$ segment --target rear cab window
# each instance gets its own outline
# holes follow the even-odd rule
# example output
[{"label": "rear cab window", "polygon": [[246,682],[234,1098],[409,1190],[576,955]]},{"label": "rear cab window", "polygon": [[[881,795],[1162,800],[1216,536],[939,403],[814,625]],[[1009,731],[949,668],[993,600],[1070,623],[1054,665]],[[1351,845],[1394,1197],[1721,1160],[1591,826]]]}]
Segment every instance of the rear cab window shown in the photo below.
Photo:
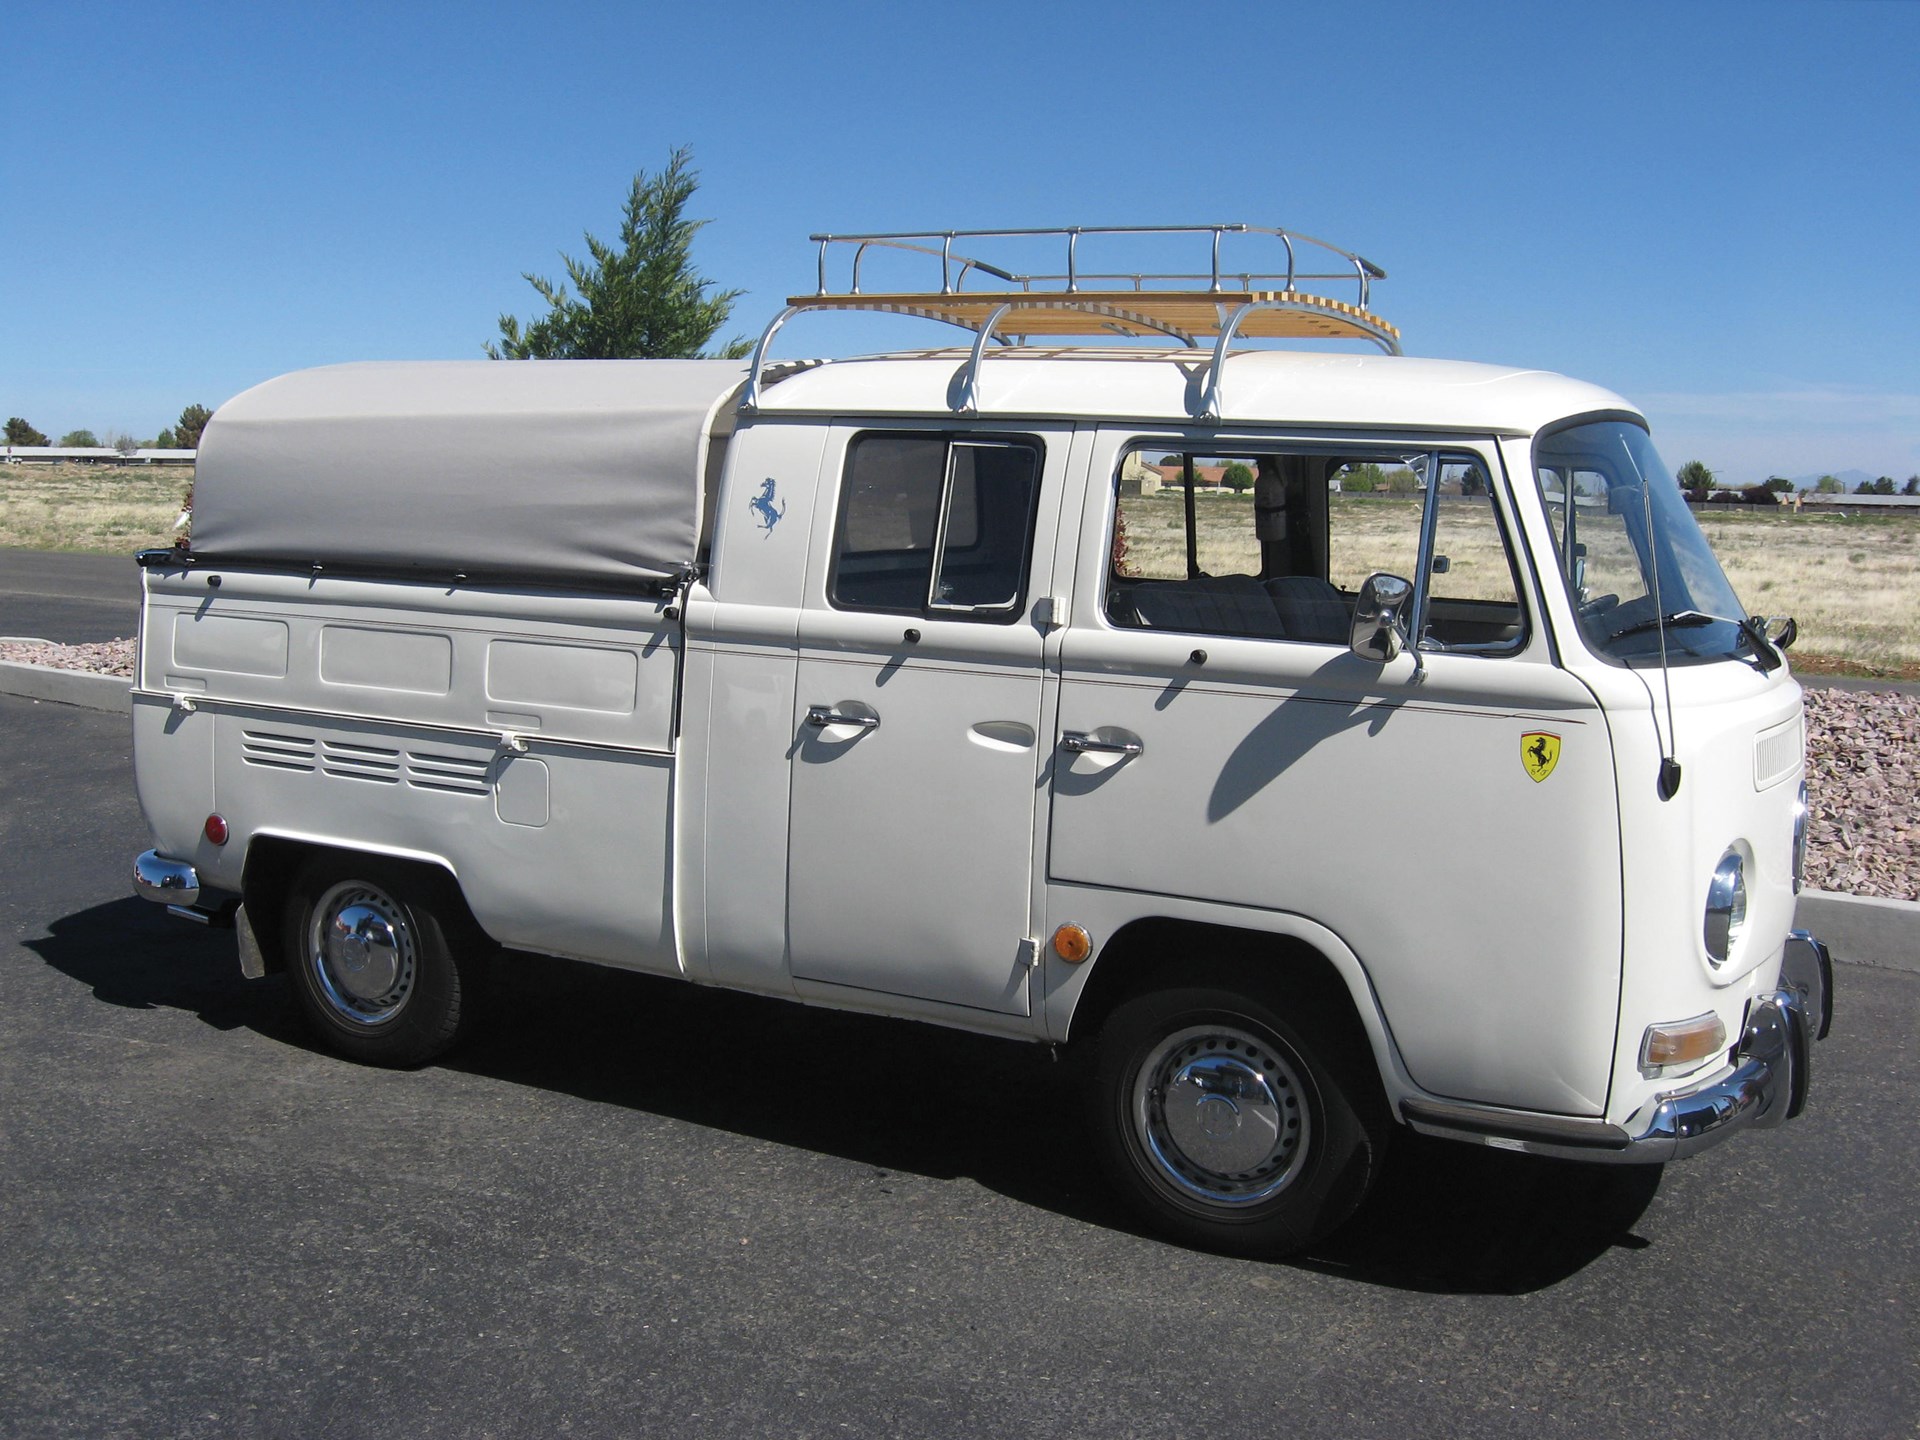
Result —
[{"label": "rear cab window", "polygon": [[856,436],[849,445],[828,581],[828,600],[836,608],[1008,623],[1020,616],[1024,603],[1043,456],[1038,442],[1029,438],[872,432]]}]

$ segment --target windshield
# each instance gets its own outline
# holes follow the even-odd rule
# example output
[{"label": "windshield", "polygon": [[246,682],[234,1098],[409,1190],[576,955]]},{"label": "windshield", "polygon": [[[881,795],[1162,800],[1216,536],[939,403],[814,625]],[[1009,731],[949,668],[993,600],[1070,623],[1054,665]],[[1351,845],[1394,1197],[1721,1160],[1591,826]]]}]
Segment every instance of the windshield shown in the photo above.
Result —
[{"label": "windshield", "polygon": [[1635,423],[1609,420],[1573,426],[1542,436],[1535,445],[1535,473],[1553,530],[1557,564],[1575,605],[1588,646],[1603,657],[1624,662],[1658,659],[1661,643],[1660,616],[1666,616],[1665,643],[1669,660],[1718,659],[1753,651],[1739,623],[1745,613],[1687,505],[1683,493],[1654,450],[1647,432]]}]

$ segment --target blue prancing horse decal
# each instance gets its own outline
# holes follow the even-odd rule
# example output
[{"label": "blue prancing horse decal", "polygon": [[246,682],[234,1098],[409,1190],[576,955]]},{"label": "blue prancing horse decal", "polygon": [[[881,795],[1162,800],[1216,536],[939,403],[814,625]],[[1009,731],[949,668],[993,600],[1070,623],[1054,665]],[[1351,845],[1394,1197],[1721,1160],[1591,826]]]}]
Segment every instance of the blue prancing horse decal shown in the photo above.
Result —
[{"label": "blue prancing horse decal", "polygon": [[749,508],[755,513],[757,526],[769,534],[784,515],[786,507],[784,501],[775,506],[776,484],[775,479],[767,478],[762,482],[760,493],[749,502]]}]

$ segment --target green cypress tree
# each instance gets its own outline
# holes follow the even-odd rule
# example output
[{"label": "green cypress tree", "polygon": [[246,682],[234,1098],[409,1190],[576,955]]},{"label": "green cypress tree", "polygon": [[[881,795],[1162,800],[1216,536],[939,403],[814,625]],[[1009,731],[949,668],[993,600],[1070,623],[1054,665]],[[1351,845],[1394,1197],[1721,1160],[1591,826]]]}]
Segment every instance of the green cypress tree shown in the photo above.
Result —
[{"label": "green cypress tree", "polygon": [[[585,234],[590,262],[561,255],[574,291],[528,272],[523,275],[549,307],[548,312],[524,325],[512,315],[499,316],[500,343],[485,346],[493,359],[698,357],[727,319],[740,290],[709,292],[713,283],[700,275],[689,257],[692,240],[705,221],[687,219],[684,212],[699,183],[687,147],[673,151],[665,168],[652,177],[642,170],[631,182],[617,247]],[[719,355],[736,358],[751,349],[747,341],[735,340],[720,348]]]}]

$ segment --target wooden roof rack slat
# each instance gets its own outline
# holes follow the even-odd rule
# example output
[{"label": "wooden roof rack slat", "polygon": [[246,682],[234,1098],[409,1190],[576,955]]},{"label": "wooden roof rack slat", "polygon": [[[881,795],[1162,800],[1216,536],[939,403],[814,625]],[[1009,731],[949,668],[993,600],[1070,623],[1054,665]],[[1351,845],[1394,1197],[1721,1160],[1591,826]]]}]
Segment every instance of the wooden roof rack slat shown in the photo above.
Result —
[{"label": "wooden roof rack slat", "polygon": [[[775,333],[795,314],[816,311],[888,313],[938,321],[975,332],[972,359],[960,390],[962,410],[977,408],[979,374],[989,344],[1031,338],[1102,339],[1164,335],[1192,348],[1212,339],[1214,352],[1201,418],[1218,419],[1221,375],[1234,338],[1363,339],[1391,354],[1400,354],[1399,330],[1368,310],[1371,282],[1387,272],[1363,257],[1296,232],[1233,224],[1206,226],[1073,227],[1037,230],[966,230],[811,236],[820,247],[818,290],[797,297],[769,324],[754,352],[740,408],[757,408],[767,349]],[[1148,237],[1188,235],[1210,237],[1211,265],[1198,273],[1083,273],[1079,267],[1078,242],[1086,235]],[[1055,274],[1020,273],[955,250],[955,241],[1002,241],[1057,239],[1065,243],[1065,269]],[[939,259],[939,290],[867,292],[862,289],[862,264],[873,249]],[[1233,272],[1221,269],[1221,241],[1228,236],[1265,236],[1280,243],[1286,268],[1269,273]],[[1299,265],[1299,246],[1335,256],[1340,270],[1304,272]],[[847,289],[829,288],[829,255],[850,246]],[[1355,303],[1300,288],[1304,281],[1353,283]]]}]

